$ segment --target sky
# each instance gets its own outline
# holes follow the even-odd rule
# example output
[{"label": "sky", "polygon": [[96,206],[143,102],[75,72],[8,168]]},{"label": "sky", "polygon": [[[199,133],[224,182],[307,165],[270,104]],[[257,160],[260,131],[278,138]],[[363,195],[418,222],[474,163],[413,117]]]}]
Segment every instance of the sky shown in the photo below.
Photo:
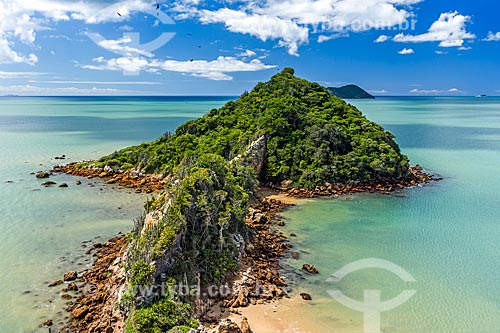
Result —
[{"label": "sky", "polygon": [[285,67],[294,67],[297,76],[328,86],[338,86],[355,83],[375,95],[443,96],[500,95],[500,3],[496,0],[254,0],[188,0],[157,2],[140,0],[112,1],[78,0],[0,0],[0,95],[217,95],[234,96],[252,88],[258,81],[264,81]]}]

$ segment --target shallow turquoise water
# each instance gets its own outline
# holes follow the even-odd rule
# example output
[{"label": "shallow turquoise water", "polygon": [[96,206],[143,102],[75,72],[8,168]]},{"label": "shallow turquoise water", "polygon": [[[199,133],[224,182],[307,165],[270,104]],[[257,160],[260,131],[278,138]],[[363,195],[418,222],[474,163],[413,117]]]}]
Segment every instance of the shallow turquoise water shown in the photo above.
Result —
[{"label": "shallow turquoise water", "polygon": [[123,147],[157,138],[167,130],[173,131],[177,126],[189,119],[197,118],[212,108],[221,106],[228,98],[180,98],[0,98],[0,332],[48,332],[36,327],[47,318],[61,318],[62,300],[55,290],[47,287],[47,283],[60,278],[64,272],[71,270],[81,270],[90,263],[81,242],[87,240],[102,241],[121,231],[131,230],[133,219],[140,214],[145,197],[125,190],[114,190],[92,182],[83,178],[82,186],[75,186],[76,178],[62,175],[53,178],[57,183],[66,182],[70,188],[43,188],[31,173],[38,170],[47,170],[57,162],[53,157],[65,154],[73,161],[98,157]]},{"label": "shallow turquoise water", "polygon": [[[371,119],[381,123],[394,133],[404,152],[427,169],[443,176],[445,180],[432,186],[405,190],[392,196],[360,195],[334,200],[315,200],[286,212],[287,231],[299,234],[293,241],[302,256],[300,260],[286,262],[298,268],[305,262],[316,264],[322,274],[307,280],[298,287],[313,294],[313,301],[294,312],[295,319],[315,328],[309,332],[362,332],[363,319],[359,313],[345,308],[327,295],[326,290],[339,289],[352,298],[361,299],[364,289],[381,289],[383,299],[393,298],[404,289],[417,289],[417,295],[401,307],[381,315],[383,332],[500,332],[500,244],[500,198],[497,193],[500,183],[497,173],[500,165],[500,99],[446,98],[382,98],[372,101],[352,101]],[[103,189],[100,184],[75,186],[75,179],[67,176],[56,176],[55,181],[69,183],[69,189],[43,188],[30,172],[49,169],[55,162],[52,157],[66,154],[72,160],[94,158],[132,144],[156,138],[167,130],[173,131],[178,125],[223,104],[228,98],[200,99],[168,98],[0,98],[0,265],[0,332],[48,332],[36,328],[43,319],[56,317],[62,306],[59,296],[47,288],[47,282],[57,279],[67,270],[84,268],[88,263],[80,244],[99,235],[104,239],[131,227],[132,221],[140,212],[144,197],[121,190]],[[404,283],[390,273],[371,269],[353,273],[337,284],[323,282],[327,277],[345,264],[367,257],[376,257],[392,261],[409,271],[416,279],[416,283]]]},{"label": "shallow turquoise water", "polygon": [[[443,181],[431,186],[405,190],[390,196],[378,195],[357,195],[335,200],[315,200],[285,212],[287,231],[299,235],[291,240],[302,256],[300,260],[286,262],[298,269],[305,262],[316,264],[322,275],[308,278],[300,287],[313,295],[314,303],[302,309],[301,320],[310,321],[315,333],[330,332],[363,332],[363,318],[360,313],[346,308],[328,295],[327,290],[338,289],[353,299],[362,300],[365,289],[381,290],[383,300],[391,299],[405,289],[417,290],[416,295],[406,303],[395,309],[382,314],[382,332],[480,332],[500,332],[500,197],[497,192],[500,187],[500,99],[448,98],[381,98],[374,101],[351,101],[371,119],[380,123],[395,134],[405,154],[428,170],[444,177]],[[416,283],[405,283],[391,273],[378,269],[366,269],[352,273],[338,283],[325,282],[326,278],[343,266],[360,259],[373,257],[388,260],[401,266],[415,277]]]}]

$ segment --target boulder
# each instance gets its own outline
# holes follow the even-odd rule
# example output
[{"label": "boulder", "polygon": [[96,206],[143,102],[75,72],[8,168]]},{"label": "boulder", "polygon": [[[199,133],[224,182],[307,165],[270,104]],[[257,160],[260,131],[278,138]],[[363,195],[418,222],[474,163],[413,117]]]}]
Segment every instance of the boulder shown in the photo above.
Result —
[{"label": "boulder", "polygon": [[314,265],[306,264],[305,263],[302,267],[303,270],[311,274],[319,274],[319,272]]},{"label": "boulder", "polygon": [[237,324],[233,322],[229,319],[228,319],[220,324],[217,332],[220,333],[242,333],[242,331],[238,326]]},{"label": "boulder", "polygon": [[53,325],[53,320],[49,319],[47,320],[45,320],[41,325],[41,327],[49,327]]},{"label": "boulder", "polygon": [[48,285],[50,287],[58,286],[59,285],[63,284],[63,281],[61,280],[57,280],[53,282]]},{"label": "boulder", "polygon": [[36,173],[36,178],[42,179],[47,178],[49,178],[50,174],[49,176],[49,173],[41,171]]},{"label": "boulder", "polygon": [[310,294],[306,293],[300,293],[300,297],[301,296],[303,300],[310,301],[312,300],[312,298]]},{"label": "boulder", "polygon": [[41,184],[42,186],[49,187],[56,184],[56,182],[51,181],[47,181]]},{"label": "boulder", "polygon": [[73,282],[69,284],[67,290],[70,291],[78,291],[79,288],[78,287],[76,284],[76,283]]},{"label": "boulder", "polygon": [[246,317],[243,317],[242,320],[240,327],[241,325],[241,332],[244,333],[253,333],[253,332],[250,327],[250,326]]},{"label": "boulder", "polygon": [[77,272],[71,271],[73,272],[68,272],[64,274],[63,280],[66,281],[72,281],[76,280],[78,276]]},{"label": "boulder", "polygon": [[68,184],[64,183],[63,183],[58,186],[61,188],[67,188],[68,186]]},{"label": "boulder", "polygon": [[82,306],[76,308],[71,311],[71,316],[76,319],[80,319],[84,318],[87,313],[89,312],[89,308],[86,306]]}]

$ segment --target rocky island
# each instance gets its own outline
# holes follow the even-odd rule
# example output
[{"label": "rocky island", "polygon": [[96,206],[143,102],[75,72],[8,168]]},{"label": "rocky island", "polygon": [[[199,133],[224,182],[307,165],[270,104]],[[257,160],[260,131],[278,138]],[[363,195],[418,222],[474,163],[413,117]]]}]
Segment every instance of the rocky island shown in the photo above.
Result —
[{"label": "rocky island", "polygon": [[330,93],[334,96],[344,99],[374,99],[375,97],[367,92],[363,89],[356,85],[350,84],[352,85],[348,85],[340,87],[329,87],[328,89]]},{"label": "rocky island", "polygon": [[[287,282],[280,274],[279,259],[287,254],[296,257],[279,228],[283,223],[276,214],[288,205],[279,200],[266,198],[263,187],[302,197],[332,196],[357,192],[387,192],[431,181],[432,177],[418,167],[410,167],[408,158],[402,154],[392,134],[364,117],[355,107],[330,94],[328,89],[295,76],[292,68],[286,68],[266,82],[258,83],[253,90],[196,120],[190,121],[155,141],[124,149],[94,161],[55,167],[54,171],[90,177],[101,177],[107,182],[135,188],[139,191],[155,192],[156,196],[146,203],[143,215],[135,221],[134,229],[124,237],[118,237],[93,249],[96,257],[94,268],[83,274],[84,285],[76,301],[68,309],[71,315],[65,330],[84,332],[251,332],[248,321],[236,323],[226,320],[228,314],[250,304],[256,304],[287,296]],[[304,265],[304,270],[314,274],[313,265]],[[302,295],[303,300],[311,299],[309,295]]]}]

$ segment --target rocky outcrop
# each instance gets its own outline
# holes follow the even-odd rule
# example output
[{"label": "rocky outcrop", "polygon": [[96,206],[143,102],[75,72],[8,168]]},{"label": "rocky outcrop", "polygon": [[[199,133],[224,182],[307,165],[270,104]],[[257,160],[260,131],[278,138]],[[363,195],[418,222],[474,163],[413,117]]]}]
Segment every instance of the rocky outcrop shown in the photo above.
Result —
[{"label": "rocky outcrop", "polygon": [[[94,247],[96,259],[92,268],[83,274],[84,285],[80,288],[74,283],[70,283],[67,290],[78,291],[78,295],[76,301],[66,309],[70,312],[70,320],[60,332],[100,333],[104,332],[109,333],[123,333],[124,329],[124,319],[123,315],[115,305],[125,285],[125,276],[121,261],[126,242],[125,237],[116,237],[104,243],[99,247]],[[72,271],[69,277],[75,277]]]},{"label": "rocky outcrop", "polygon": [[[100,178],[104,180],[106,184],[115,184],[123,187],[135,189],[136,192],[152,193],[152,192],[164,190],[166,185],[170,180],[161,175],[153,174],[144,174],[135,170],[128,170],[124,171],[120,170],[115,170],[108,166],[101,168],[90,165],[83,167],[79,167],[77,163],[68,163],[70,164],[53,167],[52,171],[58,173],[64,173],[89,178]],[[82,183],[78,181],[77,185]]]},{"label": "rocky outcrop", "polygon": [[239,155],[230,162],[233,163],[237,161],[241,161],[243,165],[245,165],[254,169],[259,179],[262,178],[266,160],[267,156],[267,135],[263,135],[255,141],[250,144],[244,153]]},{"label": "rocky outcrop", "polygon": [[371,182],[363,182],[353,181],[346,184],[340,183],[336,184],[326,183],[321,186],[317,186],[313,188],[291,188],[291,183],[282,184],[279,189],[287,193],[288,196],[303,198],[309,198],[331,196],[338,196],[356,193],[375,193],[388,194],[395,191],[424,184],[428,184],[434,181],[440,181],[442,178],[426,173],[419,165],[410,168],[407,176],[396,179],[386,180],[375,180]]}]

